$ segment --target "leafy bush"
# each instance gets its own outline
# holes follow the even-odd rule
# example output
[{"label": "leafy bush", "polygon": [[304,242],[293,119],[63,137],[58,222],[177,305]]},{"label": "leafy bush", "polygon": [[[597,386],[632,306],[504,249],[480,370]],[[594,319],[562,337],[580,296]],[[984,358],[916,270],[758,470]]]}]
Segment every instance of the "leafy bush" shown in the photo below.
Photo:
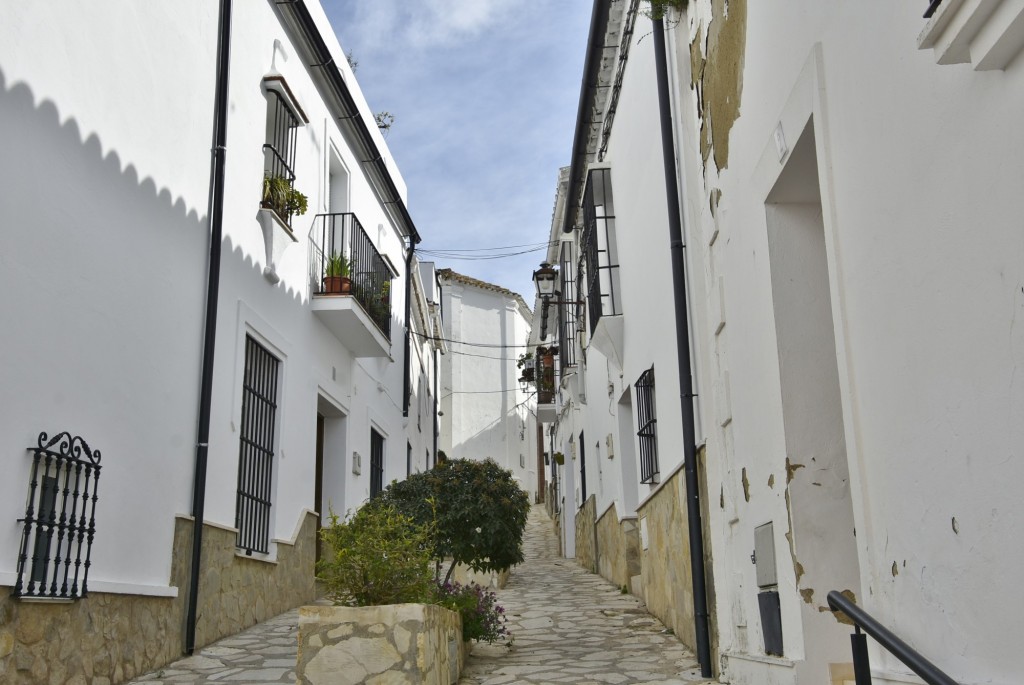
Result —
[{"label": "leafy bush", "polygon": [[498,466],[493,460],[476,461],[456,459],[439,463],[433,470],[412,475],[403,481],[392,483],[373,503],[394,507],[431,531],[432,556],[439,565],[446,557],[454,560],[444,580],[449,579],[456,564],[462,563],[475,571],[502,571],[523,561],[522,538],[529,510],[529,498],[512,477],[511,472]]},{"label": "leafy bush", "polygon": [[475,584],[462,586],[458,583],[445,583],[437,586],[435,603],[450,610],[458,612],[462,619],[462,636],[464,641],[473,640],[486,642],[491,644],[508,636],[509,632],[505,626],[507,619],[504,608],[496,603],[496,594]]},{"label": "leafy bush", "polygon": [[318,564],[318,578],[324,585],[328,597],[334,602],[351,606],[366,606],[403,603],[430,602],[434,594],[434,578],[431,561],[430,530],[390,505],[365,506],[347,521],[341,521],[332,511],[329,518],[330,524],[322,529],[321,534],[325,547],[324,557]]}]

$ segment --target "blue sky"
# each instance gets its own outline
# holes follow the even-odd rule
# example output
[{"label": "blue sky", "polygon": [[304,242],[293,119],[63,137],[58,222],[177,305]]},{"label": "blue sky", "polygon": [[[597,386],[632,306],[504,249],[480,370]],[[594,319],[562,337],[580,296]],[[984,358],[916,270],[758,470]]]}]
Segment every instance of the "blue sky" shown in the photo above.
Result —
[{"label": "blue sky", "polygon": [[[409,208],[426,250],[477,249],[545,242],[550,226],[558,168],[569,163],[592,2],[583,0],[321,0],[344,49],[358,61],[357,78],[373,112],[390,111],[396,119],[386,139],[409,188]],[[519,291],[532,307],[534,290],[530,277],[544,253],[532,252],[512,258],[474,261],[436,259],[439,265]]]}]

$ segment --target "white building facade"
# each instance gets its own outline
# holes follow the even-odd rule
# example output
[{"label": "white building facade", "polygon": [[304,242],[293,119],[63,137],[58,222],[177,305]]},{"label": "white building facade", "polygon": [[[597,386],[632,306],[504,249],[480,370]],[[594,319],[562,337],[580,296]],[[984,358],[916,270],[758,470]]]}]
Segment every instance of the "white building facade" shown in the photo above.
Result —
[{"label": "white building facade", "polygon": [[[229,19],[226,107],[217,107],[218,47],[225,41],[215,4],[194,2],[90,7],[27,5],[11,9],[0,29],[0,118],[11,163],[1,171],[4,236],[0,347],[4,348],[2,429],[5,476],[0,482],[0,613],[0,681],[59,682],[77,675],[116,683],[154,669],[187,651],[312,599],[320,515],[355,508],[387,483],[435,463],[438,302],[430,303],[411,252],[419,237],[407,210],[405,186],[318,1],[236,4]],[[212,246],[220,277],[210,275],[212,211],[221,215],[221,240]],[[217,194],[210,148],[223,150],[223,192]],[[196,501],[205,505],[201,546],[192,550]],[[208,437],[196,439],[204,393],[209,410]],[[222,149],[214,136],[217,109],[227,113]],[[209,284],[216,284],[212,327],[205,324]],[[202,381],[204,351],[213,361],[208,384]]]},{"label": "white building facade", "polygon": [[532,501],[539,501],[539,479],[543,479],[543,466],[539,466],[535,398],[532,391],[519,383],[518,357],[526,352],[532,314],[521,296],[504,288],[442,268],[439,274],[444,331],[449,350],[442,358],[440,399],[441,425],[441,450],[448,458],[479,460],[489,458],[510,471]]},{"label": "white building facade", "polygon": [[[537,331],[537,344],[559,348],[560,394],[538,411],[552,440],[544,449],[565,455],[557,474],[563,549],[582,564],[634,590],[690,647],[698,647],[695,568],[704,567],[713,671],[732,684],[852,682],[851,625],[829,609],[827,594],[835,590],[866,611],[957,682],[1011,683],[1019,678],[1010,636],[1022,603],[1013,579],[1021,554],[1009,541],[1024,511],[1011,489],[1019,474],[1022,393],[1014,373],[1024,356],[1024,337],[1015,323],[1024,304],[1019,182],[1024,137],[1012,121],[1024,97],[1020,9],[1011,2],[886,3],[695,1],[668,13],[665,34],[644,15],[646,4],[597,1],[571,166],[561,179],[548,261],[557,268],[562,305],[549,307],[548,328]],[[906,664],[872,639],[868,648],[875,683],[919,682]],[[693,394],[696,489],[679,477],[688,392]],[[681,226],[683,279],[674,279],[667,223]],[[687,303],[688,340],[674,326],[672,300]],[[697,528],[703,536],[703,563],[686,568]],[[609,228],[588,263],[588,230]],[[654,442],[659,473],[652,482],[647,448]],[[655,66],[661,37],[667,54],[664,77]],[[659,106],[669,115],[668,141],[659,132]],[[678,370],[687,358],[693,370],[689,387]],[[699,518],[682,504],[698,494]],[[648,368],[655,370],[653,394],[645,389]],[[587,323],[563,329],[572,316]]]}]

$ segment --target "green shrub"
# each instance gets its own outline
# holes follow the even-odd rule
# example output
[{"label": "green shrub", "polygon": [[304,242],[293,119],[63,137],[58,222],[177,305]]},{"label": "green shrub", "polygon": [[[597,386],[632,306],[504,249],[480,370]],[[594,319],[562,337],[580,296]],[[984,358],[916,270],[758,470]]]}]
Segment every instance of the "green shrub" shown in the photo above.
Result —
[{"label": "green shrub", "polygon": [[509,632],[505,626],[507,619],[504,608],[496,603],[496,594],[475,584],[463,585],[454,582],[437,585],[435,603],[450,610],[458,612],[462,619],[462,636],[464,641],[473,640],[486,642],[490,644],[509,636]]},{"label": "green shrub", "polygon": [[352,606],[367,606],[389,604],[430,602],[434,594],[434,574],[432,568],[429,530],[392,506],[378,504],[363,507],[346,522],[331,512],[328,525],[322,529],[321,534],[326,552],[317,567],[318,578],[324,585],[328,597],[336,603]]},{"label": "green shrub", "polygon": [[392,483],[370,506],[392,506],[431,531],[432,556],[438,565],[447,558],[454,559],[444,580],[449,580],[456,564],[462,563],[476,571],[502,571],[523,561],[522,538],[529,510],[529,497],[514,480],[511,472],[498,466],[492,459],[477,461],[454,459],[441,462],[432,470],[412,475],[403,481]]}]

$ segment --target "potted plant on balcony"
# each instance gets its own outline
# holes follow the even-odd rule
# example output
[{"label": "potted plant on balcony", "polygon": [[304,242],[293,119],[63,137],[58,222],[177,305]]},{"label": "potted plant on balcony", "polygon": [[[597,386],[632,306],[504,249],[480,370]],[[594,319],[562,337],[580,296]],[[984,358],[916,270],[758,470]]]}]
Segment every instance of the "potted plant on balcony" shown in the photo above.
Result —
[{"label": "potted plant on balcony", "polygon": [[518,356],[517,362],[517,366],[521,371],[520,380],[526,382],[534,382],[535,364],[532,352],[526,352]]},{"label": "potted plant on balcony", "polygon": [[390,295],[390,289],[391,281],[385,281],[382,285],[379,294],[380,303],[386,307],[389,307],[390,301],[389,297]]},{"label": "potted plant on balcony", "polygon": [[328,257],[325,266],[325,275],[323,279],[322,294],[349,294],[351,290],[351,282],[350,278],[351,264],[348,258],[343,254],[335,252]]},{"label": "potted plant on balcony", "polygon": [[261,208],[272,210],[287,224],[291,215],[303,215],[308,209],[308,200],[307,196],[295,189],[287,178],[277,175],[264,174]]}]

